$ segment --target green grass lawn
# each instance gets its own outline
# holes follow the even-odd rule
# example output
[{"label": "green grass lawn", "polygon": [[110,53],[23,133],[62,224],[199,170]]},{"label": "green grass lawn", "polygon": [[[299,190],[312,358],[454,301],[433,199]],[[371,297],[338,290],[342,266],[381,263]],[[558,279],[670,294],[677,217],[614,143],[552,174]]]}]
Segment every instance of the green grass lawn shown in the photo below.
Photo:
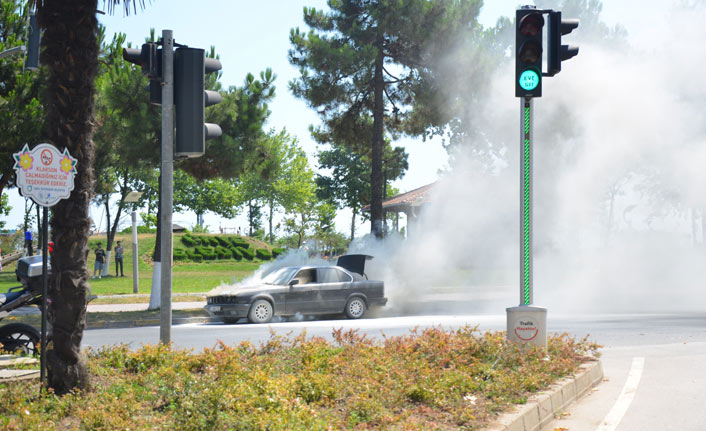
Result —
[{"label": "green grass lawn", "polygon": [[[230,284],[252,274],[263,262],[256,259],[252,261],[221,260],[196,263],[188,262],[176,262],[173,268],[172,280],[174,293],[188,293],[207,292],[222,284]],[[124,263],[125,277],[115,277],[115,265],[112,256],[109,276],[89,280],[93,295],[133,294],[133,265],[131,235],[127,234],[118,234],[115,240],[121,240],[125,251],[123,259]],[[155,234],[140,234],[138,238],[138,265],[139,293],[150,293],[153,268],[151,257],[155,242]],[[19,285],[15,275],[16,263],[6,265],[0,273],[0,292],[6,291],[10,288]],[[95,258],[94,251],[99,241],[106,247],[106,240],[104,236],[92,236],[89,241],[88,270],[92,277]],[[174,239],[174,248],[183,248],[180,234],[175,234]],[[261,247],[265,245],[261,243],[257,244]]]}]

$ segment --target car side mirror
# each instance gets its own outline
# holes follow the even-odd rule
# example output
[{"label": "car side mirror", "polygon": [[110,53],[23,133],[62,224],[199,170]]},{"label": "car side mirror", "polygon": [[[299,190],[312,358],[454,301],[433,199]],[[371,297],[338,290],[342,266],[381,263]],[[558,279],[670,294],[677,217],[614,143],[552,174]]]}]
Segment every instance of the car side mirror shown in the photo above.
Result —
[{"label": "car side mirror", "polygon": [[290,287],[296,285],[298,285],[300,280],[298,279],[294,279],[292,280],[288,283]]}]

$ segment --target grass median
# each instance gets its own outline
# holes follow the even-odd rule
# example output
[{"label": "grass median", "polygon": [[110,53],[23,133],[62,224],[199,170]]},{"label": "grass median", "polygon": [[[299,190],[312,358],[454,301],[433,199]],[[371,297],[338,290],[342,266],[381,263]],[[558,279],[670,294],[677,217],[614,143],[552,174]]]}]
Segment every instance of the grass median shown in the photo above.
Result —
[{"label": "grass median", "polygon": [[201,352],[179,350],[161,345],[151,345],[132,350],[125,346],[89,351],[89,367],[92,383],[91,391],[58,397],[49,392],[37,397],[39,388],[36,382],[0,384],[0,425],[7,430],[121,429],[142,430],[162,429],[181,430],[338,430],[342,429],[441,430],[479,430],[511,405],[524,403],[531,394],[546,388],[558,379],[571,374],[596,351],[597,345],[563,335],[550,336],[547,350],[509,343],[502,332],[486,333],[467,327],[449,333],[438,329],[414,331],[408,335],[375,341],[351,332],[333,331],[333,342],[320,338],[272,336],[264,345],[256,346],[247,342],[232,346],[221,344]]},{"label": "grass median", "polygon": [[[255,259],[251,261],[245,260],[239,261],[231,260],[206,261],[197,263],[193,262],[176,262],[173,268],[173,283],[172,292],[177,293],[205,293],[222,284],[231,284],[252,274],[263,262]],[[124,263],[125,277],[116,277],[113,260],[108,272],[109,276],[89,279],[92,294],[100,296],[105,295],[133,294],[133,258],[130,235],[118,234],[114,240],[121,240],[125,248]],[[139,234],[138,239],[138,293],[149,293],[151,288],[153,268],[151,254],[155,244],[155,234]],[[15,274],[16,262],[5,266],[0,274],[0,292],[6,292],[10,287],[19,286]],[[92,275],[95,258],[93,251],[99,241],[105,246],[105,237],[93,236],[89,241],[90,249],[87,264],[90,276]],[[175,247],[181,247],[181,233],[174,236]],[[249,241],[257,241],[248,238]]]}]

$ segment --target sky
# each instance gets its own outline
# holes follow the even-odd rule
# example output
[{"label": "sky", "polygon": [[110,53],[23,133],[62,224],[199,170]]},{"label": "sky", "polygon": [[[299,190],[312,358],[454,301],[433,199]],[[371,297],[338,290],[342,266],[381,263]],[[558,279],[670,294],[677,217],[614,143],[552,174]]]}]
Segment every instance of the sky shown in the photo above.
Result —
[{"label": "sky", "polygon": [[[100,15],[99,20],[106,28],[106,38],[110,39],[115,32],[124,32],[133,47],[140,46],[153,28],[159,36],[164,28],[172,30],[176,42],[194,47],[206,48],[214,45],[223,65],[221,81],[225,87],[242,84],[247,73],[257,74],[269,67],[277,74],[277,95],[270,107],[272,113],[267,127],[279,130],[285,128],[296,137],[309,156],[311,167],[316,167],[316,145],[310,137],[308,130],[309,125],[318,123],[318,118],[303,100],[292,97],[287,88],[288,81],[298,76],[298,71],[286,60],[290,44],[288,38],[290,29],[297,27],[307,29],[302,19],[304,7],[326,8],[326,0],[279,0],[275,1],[211,0],[206,2],[155,0],[125,17],[122,9],[116,9],[112,15]],[[404,146],[409,154],[409,169],[404,178],[392,184],[402,192],[409,191],[437,180],[439,171],[447,166],[447,155],[439,140],[425,141],[406,138],[394,143]],[[629,33],[638,37],[650,37],[649,26],[644,25],[645,14],[628,13],[632,10],[650,10],[637,0],[605,0],[603,20],[611,25],[619,22],[627,28]],[[515,0],[488,0],[481,11],[480,22],[486,26],[492,26],[500,16],[512,16],[518,4]],[[10,203],[13,207],[11,215],[5,218],[9,229],[21,223],[25,200],[14,190],[10,190]],[[205,224],[213,231],[217,231],[219,226],[244,229],[247,223],[242,215],[234,220],[225,220],[210,213],[205,215]],[[350,224],[350,213],[342,210],[336,220],[337,230],[348,233]],[[197,219],[192,213],[180,214],[174,213],[174,222],[191,228]],[[106,228],[101,207],[93,207],[90,214],[102,231]],[[359,233],[369,232],[369,226],[359,224]],[[130,222],[127,214],[124,219],[124,227]]]}]

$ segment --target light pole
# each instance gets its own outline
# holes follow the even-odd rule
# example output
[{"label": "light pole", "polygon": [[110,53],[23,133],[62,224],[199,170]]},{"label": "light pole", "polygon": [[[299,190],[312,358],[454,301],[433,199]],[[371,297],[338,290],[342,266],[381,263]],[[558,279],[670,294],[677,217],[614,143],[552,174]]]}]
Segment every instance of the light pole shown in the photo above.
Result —
[{"label": "light pole", "polygon": [[[138,277],[138,251],[137,228],[137,215],[135,211],[132,211],[131,215],[132,221],[132,239],[133,273],[133,293],[138,293],[139,284]],[[125,199],[125,203],[136,203],[140,198],[142,194],[141,192],[129,192]]]}]

